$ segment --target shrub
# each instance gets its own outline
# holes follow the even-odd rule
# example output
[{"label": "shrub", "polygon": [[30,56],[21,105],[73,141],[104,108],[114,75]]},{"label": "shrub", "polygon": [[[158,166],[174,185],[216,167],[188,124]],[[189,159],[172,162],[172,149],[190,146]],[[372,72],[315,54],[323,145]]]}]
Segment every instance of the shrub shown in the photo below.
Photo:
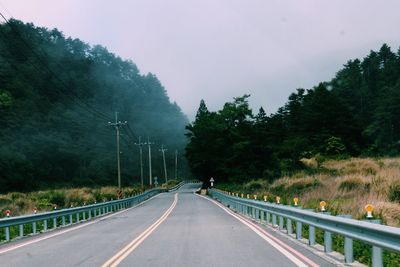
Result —
[{"label": "shrub", "polygon": [[266,182],[261,180],[252,180],[244,185],[244,187],[245,189],[251,191],[249,192],[253,192],[261,190],[267,186]]},{"label": "shrub", "polygon": [[287,192],[289,193],[296,194],[300,193],[304,190],[310,188],[314,188],[321,184],[319,180],[315,179],[313,181],[299,180],[301,181],[294,182],[291,186],[287,187]]},{"label": "shrub", "polygon": [[314,158],[304,158],[300,159],[300,162],[304,165],[309,168],[316,169],[318,167],[318,163],[316,159]]},{"label": "shrub", "polygon": [[0,198],[0,205],[3,206],[8,205],[12,203],[12,201],[6,198]]},{"label": "shrub", "polygon": [[66,196],[64,192],[60,191],[50,191],[49,194],[50,197],[49,198],[50,203],[57,205],[59,207],[64,207],[65,205]]},{"label": "shrub", "polygon": [[358,177],[354,177],[356,178],[350,178],[345,180],[340,183],[339,188],[341,190],[347,191],[351,191],[357,189],[365,187],[363,181]]},{"label": "shrub", "polygon": [[388,196],[390,201],[395,202],[400,202],[400,184],[392,184],[389,188],[389,194]]}]

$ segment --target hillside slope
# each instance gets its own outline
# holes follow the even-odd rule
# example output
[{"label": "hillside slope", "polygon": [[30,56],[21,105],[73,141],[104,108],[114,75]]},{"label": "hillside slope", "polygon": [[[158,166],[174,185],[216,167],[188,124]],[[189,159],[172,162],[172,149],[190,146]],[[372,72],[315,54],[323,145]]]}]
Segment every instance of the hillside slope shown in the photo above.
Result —
[{"label": "hillside slope", "polygon": [[296,172],[288,176],[284,176],[276,180],[270,184],[261,180],[254,180],[242,185],[220,185],[220,188],[226,189],[230,191],[261,195],[267,195],[270,201],[275,201],[275,196],[281,196],[282,203],[293,204],[293,197],[298,197],[302,207],[318,210],[319,206],[319,202],[323,200],[327,202],[329,211],[335,214],[351,214],[354,218],[361,219],[365,219],[366,213],[364,208],[366,204],[371,204],[375,206],[374,217],[382,219],[384,224],[395,226],[400,226],[400,158],[351,158],[343,160],[328,160],[324,162],[318,168],[316,160],[310,159],[304,159],[300,160],[307,166],[304,170]]},{"label": "hillside slope", "polygon": [[[57,29],[50,30],[23,23],[17,20],[11,20],[9,24],[0,24],[0,191],[7,192],[14,190],[27,191],[48,187],[116,184],[115,129],[108,126],[108,122],[114,120],[114,112],[119,112],[119,120],[128,122],[129,127],[122,128],[121,145],[122,182],[126,185],[140,182],[139,159],[138,147],[134,145],[138,136],[142,136],[144,142],[149,136],[155,144],[154,150],[163,144],[171,150],[167,155],[167,162],[172,176],[175,149],[182,153],[185,144],[184,127],[187,123],[187,119],[175,102],[171,103],[165,90],[155,75],[151,74],[141,75],[134,62],[123,60],[100,46],[91,46],[77,39],[67,38]],[[153,153],[153,175],[162,177],[162,161],[160,153]],[[147,165],[147,157],[143,163]]]}]

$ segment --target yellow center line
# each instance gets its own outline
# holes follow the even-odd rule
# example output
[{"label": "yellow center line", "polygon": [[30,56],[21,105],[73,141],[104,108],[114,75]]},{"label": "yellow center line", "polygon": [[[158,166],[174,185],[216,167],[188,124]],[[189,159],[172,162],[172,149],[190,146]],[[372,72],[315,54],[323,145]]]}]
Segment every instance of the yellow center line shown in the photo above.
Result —
[{"label": "yellow center line", "polygon": [[113,267],[118,266],[119,262],[120,263],[131,253],[161,224],[169,215],[175,207],[177,203],[178,199],[178,194],[177,192],[174,196],[174,200],[172,204],[164,214],[154,223],[143,232],[136,238],[112,257],[106,262],[101,266],[103,267]]}]

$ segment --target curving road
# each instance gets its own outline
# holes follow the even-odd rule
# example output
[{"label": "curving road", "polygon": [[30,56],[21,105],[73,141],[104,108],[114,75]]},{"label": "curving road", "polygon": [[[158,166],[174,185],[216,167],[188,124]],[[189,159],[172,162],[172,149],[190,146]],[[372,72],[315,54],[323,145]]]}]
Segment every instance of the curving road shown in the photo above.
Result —
[{"label": "curving road", "polygon": [[198,185],[189,184],[182,187],[179,191],[161,194],[138,206],[110,216],[105,217],[73,227],[28,238],[0,246],[0,266],[175,266],[286,266],[335,266],[293,242],[281,237],[275,233],[227,210],[209,199],[193,194]]}]

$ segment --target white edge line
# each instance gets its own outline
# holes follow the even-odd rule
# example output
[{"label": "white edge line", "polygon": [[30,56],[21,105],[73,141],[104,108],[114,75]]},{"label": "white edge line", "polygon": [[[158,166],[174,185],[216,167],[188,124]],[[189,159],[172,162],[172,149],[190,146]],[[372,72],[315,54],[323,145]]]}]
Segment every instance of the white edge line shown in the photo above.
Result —
[{"label": "white edge line", "polygon": [[227,211],[225,207],[222,207],[209,198],[199,195],[197,195],[213,203],[222,209],[227,213],[241,222],[247,226],[258,235],[270,244],[295,264],[300,267],[305,267],[309,266],[307,265],[301,261],[287,250],[264,234],[255,227],[248,222],[236,215],[232,214],[228,211]]}]

